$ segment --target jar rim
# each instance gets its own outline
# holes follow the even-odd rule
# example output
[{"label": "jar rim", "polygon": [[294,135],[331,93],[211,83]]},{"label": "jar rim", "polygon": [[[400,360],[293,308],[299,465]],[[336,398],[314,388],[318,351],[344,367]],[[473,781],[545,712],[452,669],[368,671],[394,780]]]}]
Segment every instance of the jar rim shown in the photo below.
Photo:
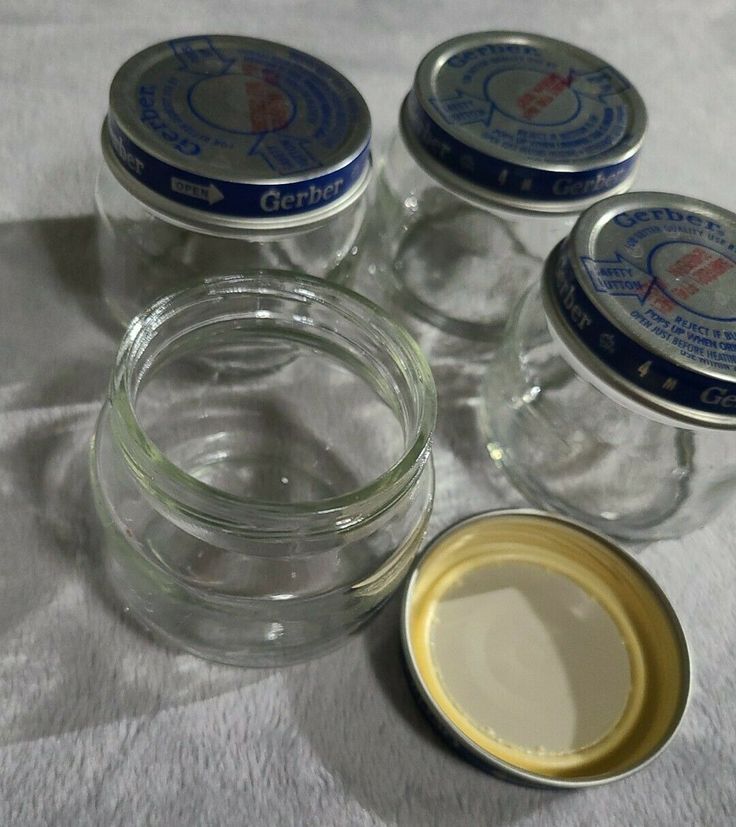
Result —
[{"label": "jar rim", "polygon": [[[127,466],[136,479],[145,482],[146,488],[168,505],[182,510],[188,519],[238,535],[280,537],[296,532],[301,536],[343,532],[372,521],[403,496],[429,460],[437,406],[436,390],[431,370],[421,350],[408,333],[373,302],[347,288],[298,272],[259,269],[212,277],[156,301],[131,321],[118,351],[108,393],[113,431]],[[406,447],[399,458],[379,476],[349,492],[320,500],[283,503],[234,494],[199,480],[170,460],[146,434],[135,412],[136,391],[135,371],[154,335],[163,325],[202,302],[217,302],[219,306],[231,295],[255,294],[317,303],[355,324],[382,346],[382,352],[399,368],[416,392],[416,411],[411,420],[413,428],[405,434]],[[146,362],[146,372],[167,351],[168,341]],[[217,320],[219,314],[212,314],[211,321]]]}]

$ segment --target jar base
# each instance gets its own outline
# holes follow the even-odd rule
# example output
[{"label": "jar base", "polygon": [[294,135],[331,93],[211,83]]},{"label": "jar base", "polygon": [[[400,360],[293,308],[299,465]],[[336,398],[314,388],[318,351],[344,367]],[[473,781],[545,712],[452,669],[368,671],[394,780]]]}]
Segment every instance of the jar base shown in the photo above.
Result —
[{"label": "jar base", "polygon": [[560,514],[585,524],[610,537],[636,543],[643,543],[679,537],[695,526],[683,526],[680,520],[673,519],[681,506],[680,501],[672,501],[665,513],[658,511],[649,515],[642,514],[627,520],[618,512],[603,512],[595,513],[578,508],[539,485],[529,476],[518,473],[515,462],[507,456],[507,453],[500,444],[489,439],[486,444],[486,449],[495,467],[502,471],[512,486],[534,506],[545,511]]},{"label": "jar base", "polygon": [[[147,568],[144,561],[128,559],[129,568],[121,561],[118,537],[118,553],[105,548],[104,557],[106,578],[117,601],[128,617],[162,643],[206,660],[239,667],[263,668],[284,666],[318,657],[340,647],[379,611],[393,593],[394,587],[376,599],[356,598],[363,605],[357,606],[355,597],[346,607],[343,593],[318,597],[320,608],[313,606],[314,598],[298,601],[303,605],[291,605],[286,610],[283,600],[240,600],[186,590],[172,580],[166,582],[152,565]],[[249,611],[244,606],[247,602],[261,604]],[[303,617],[297,616],[302,607]]]},{"label": "jar base", "polygon": [[[388,596],[350,626],[344,627],[328,638],[286,646],[277,646],[278,636],[283,633],[283,625],[275,621],[262,624],[263,640],[262,645],[253,644],[247,648],[230,650],[217,648],[202,641],[198,643],[190,637],[183,635],[174,627],[169,627],[159,624],[135,603],[136,595],[124,582],[116,582],[108,573],[108,581],[111,585],[116,600],[126,613],[130,615],[133,623],[151,635],[157,642],[172,649],[181,651],[210,662],[242,668],[266,669],[283,667],[309,661],[341,648],[366,624],[380,611],[389,598]],[[200,626],[200,631],[206,634],[203,622]],[[217,628],[214,624],[210,631],[217,632]]]}]

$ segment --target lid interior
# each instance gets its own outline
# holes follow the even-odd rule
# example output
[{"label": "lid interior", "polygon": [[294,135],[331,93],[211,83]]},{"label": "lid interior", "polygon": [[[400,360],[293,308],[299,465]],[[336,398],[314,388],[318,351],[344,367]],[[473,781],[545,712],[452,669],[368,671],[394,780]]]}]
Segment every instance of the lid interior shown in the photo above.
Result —
[{"label": "lid interior", "polygon": [[506,513],[470,519],[437,538],[415,572],[407,592],[405,619],[406,644],[418,685],[435,713],[472,752],[521,775],[546,782],[594,783],[630,772],[655,755],[671,736],[683,712],[689,680],[685,640],[667,602],[644,571],[600,537],[565,521],[535,513]]}]

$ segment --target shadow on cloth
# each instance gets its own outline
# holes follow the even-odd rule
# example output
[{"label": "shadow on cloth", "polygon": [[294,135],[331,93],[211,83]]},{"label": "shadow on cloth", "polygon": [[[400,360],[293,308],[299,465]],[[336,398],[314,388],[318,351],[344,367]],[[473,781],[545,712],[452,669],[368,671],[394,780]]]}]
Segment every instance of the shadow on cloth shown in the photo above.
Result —
[{"label": "shadow on cloth", "polygon": [[512,825],[539,809],[553,805],[570,794],[529,788],[506,783],[465,762],[439,738],[416,706],[404,674],[398,627],[400,601],[394,598],[362,634],[336,653],[304,666],[298,675],[287,673],[286,684],[291,697],[293,717],[324,765],[347,794],[376,816],[377,821],[415,827],[456,824],[487,824]]},{"label": "shadow on cloth", "polygon": [[124,611],[110,601],[98,564],[96,529],[87,467],[90,438],[102,403],[119,336],[102,306],[90,247],[93,237],[92,216],[0,224],[0,283],[7,299],[0,308],[0,345],[7,356],[0,368],[0,491],[4,520],[0,544],[0,634],[3,656],[0,660],[0,685],[9,687],[0,716],[0,744],[55,735],[200,701],[266,678],[268,672],[250,672],[206,663],[191,656],[175,653],[153,642],[124,618]]}]

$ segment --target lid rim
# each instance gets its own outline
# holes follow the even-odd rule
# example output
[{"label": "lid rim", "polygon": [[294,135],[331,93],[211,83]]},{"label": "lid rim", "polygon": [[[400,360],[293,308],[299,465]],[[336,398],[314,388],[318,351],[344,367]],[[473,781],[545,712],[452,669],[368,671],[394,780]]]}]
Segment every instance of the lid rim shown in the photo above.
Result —
[{"label": "lid rim", "polygon": [[[119,184],[134,198],[161,218],[184,228],[215,235],[229,235],[236,237],[254,230],[265,232],[295,229],[313,225],[327,220],[350,206],[364,194],[370,181],[372,168],[372,158],[368,143],[360,154],[346,167],[338,168],[322,176],[302,181],[297,184],[299,188],[328,186],[334,177],[346,173],[357,176],[342,196],[299,212],[269,214],[261,212],[240,215],[201,209],[168,197],[155,188],[148,187],[126,167],[111,140],[107,117],[103,122],[101,133],[101,148],[104,162]],[[246,195],[259,200],[281,185],[272,183],[239,185],[235,182],[206,177],[207,185],[221,188],[230,184],[236,187],[242,186]],[[162,167],[168,165],[161,160]],[[290,195],[288,188],[284,194]]]},{"label": "lid rim", "polygon": [[[410,92],[405,99],[400,112],[399,129],[407,150],[418,165],[429,175],[457,195],[483,208],[496,206],[524,213],[577,214],[602,198],[628,191],[634,181],[640,160],[638,152],[626,159],[608,174],[615,174],[618,168],[625,172],[618,184],[608,189],[593,193],[583,199],[567,198],[527,198],[479,183],[471,177],[440,163],[415,136],[407,125],[405,112]],[[582,173],[572,173],[588,177],[588,183],[593,182],[598,175],[605,175],[605,170],[593,169]],[[533,168],[516,164],[515,171],[522,176],[536,172]],[[567,170],[550,170],[552,177],[559,173],[567,176]],[[578,182],[585,188],[587,182],[581,177]]]}]

